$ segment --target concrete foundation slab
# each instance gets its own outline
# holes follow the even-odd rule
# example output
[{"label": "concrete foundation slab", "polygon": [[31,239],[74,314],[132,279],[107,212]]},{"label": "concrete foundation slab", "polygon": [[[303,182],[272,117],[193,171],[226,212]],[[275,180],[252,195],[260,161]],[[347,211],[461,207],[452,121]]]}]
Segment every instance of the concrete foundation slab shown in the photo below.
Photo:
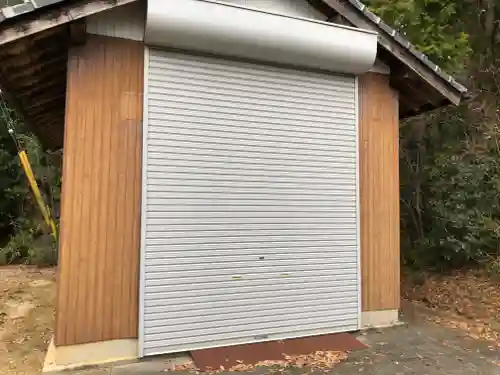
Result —
[{"label": "concrete foundation slab", "polygon": [[52,373],[70,369],[85,368],[103,364],[136,361],[138,357],[137,340],[131,339],[125,339],[121,340],[113,340],[77,345],[55,347],[53,339],[49,345],[42,372],[45,373]]},{"label": "concrete foundation slab", "polygon": [[361,319],[362,327],[363,329],[372,328],[381,328],[394,326],[399,324],[399,313],[398,309],[393,309],[389,310],[369,311],[362,312]]}]

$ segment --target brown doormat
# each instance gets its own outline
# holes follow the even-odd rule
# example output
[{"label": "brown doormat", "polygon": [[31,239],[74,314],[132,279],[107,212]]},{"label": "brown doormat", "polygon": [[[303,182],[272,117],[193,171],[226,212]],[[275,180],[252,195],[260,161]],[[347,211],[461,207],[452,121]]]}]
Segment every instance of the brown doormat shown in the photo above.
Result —
[{"label": "brown doormat", "polygon": [[202,371],[206,371],[224,368],[228,369],[239,364],[254,365],[262,361],[273,360],[275,361],[284,360],[284,354],[291,356],[310,354],[319,351],[339,351],[346,352],[366,348],[366,346],[349,333],[337,333],[332,334],[259,343],[223,347],[191,351],[192,357],[198,369]]}]

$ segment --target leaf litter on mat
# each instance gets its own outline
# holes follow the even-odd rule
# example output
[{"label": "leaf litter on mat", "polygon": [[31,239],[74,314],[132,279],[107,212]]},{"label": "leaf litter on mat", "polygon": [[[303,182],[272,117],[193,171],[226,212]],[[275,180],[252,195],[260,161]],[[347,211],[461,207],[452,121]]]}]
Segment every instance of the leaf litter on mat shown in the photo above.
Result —
[{"label": "leaf litter on mat", "polygon": [[[236,365],[227,368],[221,365],[219,369],[208,369],[202,373],[211,374],[215,374],[225,372],[251,372],[263,367],[271,368],[278,372],[282,372],[288,369],[306,369],[310,371],[324,371],[333,368],[334,366],[347,359],[347,353],[338,351],[317,351],[313,353],[302,355],[291,355],[283,354],[284,360],[266,360],[258,362],[254,364],[245,364],[242,360],[238,360]],[[179,365],[168,371],[185,372],[187,371],[199,373],[202,371],[193,368],[188,365]]]}]

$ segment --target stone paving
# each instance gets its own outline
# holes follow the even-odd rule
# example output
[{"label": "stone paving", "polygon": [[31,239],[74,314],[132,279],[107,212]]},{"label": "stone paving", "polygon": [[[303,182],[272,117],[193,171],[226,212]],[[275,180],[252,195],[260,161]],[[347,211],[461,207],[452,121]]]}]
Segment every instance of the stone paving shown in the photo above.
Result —
[{"label": "stone paving", "polygon": [[[489,343],[478,341],[467,337],[459,330],[442,327],[423,320],[411,322],[399,327],[367,331],[359,334],[358,338],[370,347],[366,349],[350,353],[348,360],[328,372],[333,375],[353,375],[357,374],[378,375],[433,375],[437,374],[448,375],[500,375],[500,350]],[[165,359],[158,359],[106,369],[97,369],[71,372],[71,375],[163,375],[168,374],[165,370],[166,366]],[[290,375],[307,374],[304,370],[291,370]],[[176,372],[169,375],[182,375],[182,373]]]}]

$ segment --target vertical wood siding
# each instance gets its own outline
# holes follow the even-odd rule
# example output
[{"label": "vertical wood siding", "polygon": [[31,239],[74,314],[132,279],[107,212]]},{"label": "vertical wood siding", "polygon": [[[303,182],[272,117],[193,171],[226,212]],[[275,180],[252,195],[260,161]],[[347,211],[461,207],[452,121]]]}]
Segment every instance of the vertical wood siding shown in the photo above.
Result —
[{"label": "vertical wood siding", "polygon": [[58,295],[55,340],[56,345],[67,345],[122,338],[132,338],[137,336],[140,221],[143,67],[144,55],[142,43],[123,39],[89,35],[87,43],[70,51],[68,66],[62,196]]},{"label": "vertical wood siding", "polygon": [[360,122],[359,126],[360,170],[360,224],[362,287],[362,311],[382,310],[399,308],[400,298],[400,242],[399,195],[398,134],[399,123],[398,116],[398,95],[389,85],[389,76],[370,73],[360,78]]}]

